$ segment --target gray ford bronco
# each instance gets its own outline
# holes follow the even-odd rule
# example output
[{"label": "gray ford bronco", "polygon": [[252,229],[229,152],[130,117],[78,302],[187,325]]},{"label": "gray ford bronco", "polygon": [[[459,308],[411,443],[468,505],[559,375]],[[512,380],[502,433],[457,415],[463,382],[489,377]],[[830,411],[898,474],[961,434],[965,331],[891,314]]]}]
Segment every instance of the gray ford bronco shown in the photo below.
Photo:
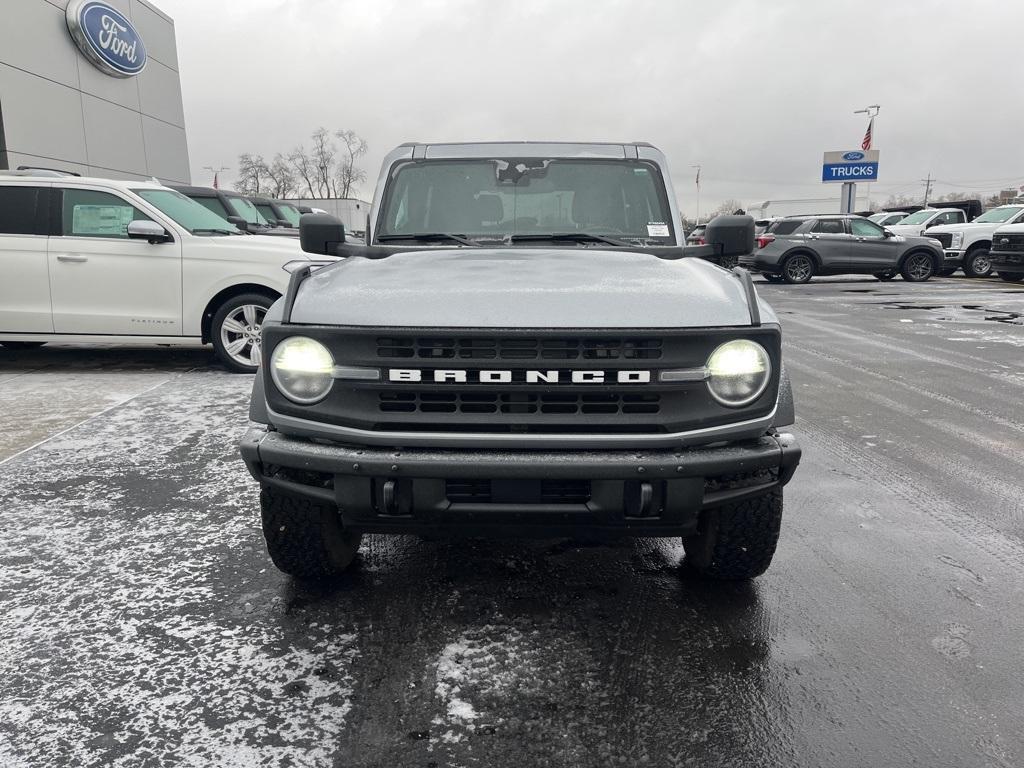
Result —
[{"label": "gray ford bronco", "polygon": [[688,568],[717,579],[749,579],[766,571],[780,532],[784,487],[799,462],[800,448],[782,428],[794,422],[793,399],[782,363],[780,324],[743,269],[727,270],[706,260],[735,258],[753,250],[753,220],[743,216],[719,217],[708,226],[705,246],[686,247],[665,157],[650,144],[403,144],[384,159],[363,244],[346,243],[344,228],[332,217],[307,213],[300,222],[302,248],[311,253],[343,258],[320,267],[307,262],[293,273],[286,295],[269,309],[262,332],[263,365],[256,378],[242,455],[261,492],[263,530],[271,558],[280,569],[303,580],[339,575],[352,563],[364,534],[682,537]]}]

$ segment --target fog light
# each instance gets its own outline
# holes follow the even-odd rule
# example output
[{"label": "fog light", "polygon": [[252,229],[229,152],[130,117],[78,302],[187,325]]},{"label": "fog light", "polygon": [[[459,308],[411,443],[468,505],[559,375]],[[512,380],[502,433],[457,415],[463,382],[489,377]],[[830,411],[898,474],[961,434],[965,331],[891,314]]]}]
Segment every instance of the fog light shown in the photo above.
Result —
[{"label": "fog light", "polygon": [[285,339],[276,346],[272,354],[270,367],[272,379],[277,387],[286,397],[300,404],[311,404],[323,399],[329,391],[333,383],[334,360],[328,349],[318,341],[310,338],[297,336]]}]

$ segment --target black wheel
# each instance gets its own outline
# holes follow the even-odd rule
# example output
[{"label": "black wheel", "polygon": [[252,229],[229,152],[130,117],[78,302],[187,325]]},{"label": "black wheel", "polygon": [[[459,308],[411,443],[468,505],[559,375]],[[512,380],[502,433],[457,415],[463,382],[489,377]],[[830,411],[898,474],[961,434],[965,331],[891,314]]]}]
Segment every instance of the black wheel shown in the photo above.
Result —
[{"label": "black wheel", "polygon": [[933,275],[935,271],[934,262],[931,254],[924,251],[918,251],[910,254],[905,258],[900,271],[905,281],[912,282],[921,282],[929,280]]},{"label": "black wheel", "polygon": [[301,580],[312,581],[328,579],[344,572],[352,563],[358,551],[362,535],[344,530],[337,507],[282,493],[272,487],[263,487],[260,496],[263,532],[271,559],[280,570]]},{"label": "black wheel", "polygon": [[787,283],[794,284],[800,284],[809,282],[814,274],[815,268],[813,259],[807,254],[799,253],[788,257],[782,267],[782,277]]},{"label": "black wheel", "polygon": [[2,341],[0,345],[13,351],[36,349],[46,344],[46,342],[36,341]]},{"label": "black wheel", "polygon": [[1024,280],[1024,274],[1018,273],[1012,273],[998,272],[998,277],[1002,280],[1008,282],[1019,282]]},{"label": "black wheel", "polygon": [[965,256],[962,267],[965,275],[969,277],[986,277],[990,275],[993,270],[989,254],[989,247],[979,247],[969,251]]},{"label": "black wheel", "polygon": [[267,310],[275,300],[264,294],[248,293],[232,297],[219,307],[213,317],[210,330],[210,336],[217,355],[230,370],[242,373],[254,373],[260,365],[262,326]]},{"label": "black wheel", "polygon": [[696,533],[683,539],[686,556],[684,565],[702,575],[719,580],[744,580],[753,578],[765,572],[773,559],[780,532],[783,507],[782,488],[775,488],[766,495],[703,512]]},{"label": "black wheel", "polygon": [[874,273],[874,277],[881,281],[890,281],[896,277],[897,273],[894,271],[890,271],[888,272],[882,272]]},{"label": "black wheel", "polygon": [[784,277],[782,275],[770,274],[766,273],[762,275],[767,282],[772,283],[780,283],[784,281]]}]

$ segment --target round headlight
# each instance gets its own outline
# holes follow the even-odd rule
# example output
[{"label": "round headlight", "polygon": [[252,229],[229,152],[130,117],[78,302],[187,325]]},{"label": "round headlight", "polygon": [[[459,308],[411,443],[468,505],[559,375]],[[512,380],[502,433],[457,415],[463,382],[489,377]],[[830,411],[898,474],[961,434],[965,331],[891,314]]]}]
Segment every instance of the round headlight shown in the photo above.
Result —
[{"label": "round headlight", "polygon": [[727,342],[716,348],[707,361],[707,386],[713,397],[721,404],[731,407],[739,407],[750,404],[762,394],[770,381],[771,365],[769,355],[761,345],[753,341],[741,339]]},{"label": "round headlight", "polygon": [[334,360],[328,349],[318,341],[307,337],[296,336],[285,339],[274,348],[270,363],[271,376],[278,389],[288,398],[300,404],[311,404],[317,402],[326,396],[333,383],[332,371],[334,366]]}]

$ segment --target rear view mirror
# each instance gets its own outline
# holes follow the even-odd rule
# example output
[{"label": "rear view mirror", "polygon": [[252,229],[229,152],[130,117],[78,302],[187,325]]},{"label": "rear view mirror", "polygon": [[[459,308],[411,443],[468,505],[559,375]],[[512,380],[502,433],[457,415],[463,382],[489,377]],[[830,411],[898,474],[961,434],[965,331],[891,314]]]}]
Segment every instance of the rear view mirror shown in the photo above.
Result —
[{"label": "rear view mirror", "polygon": [[894,233],[890,230],[887,228],[883,230],[883,236],[886,238],[891,238],[895,237],[895,233]]},{"label": "rear view mirror", "polygon": [[127,226],[127,234],[130,239],[144,239],[153,244],[165,242],[171,239],[164,227],[153,221],[149,220],[138,220],[129,222]]},{"label": "rear view mirror", "polygon": [[707,224],[703,237],[706,243],[714,248],[716,257],[736,257],[752,253],[754,249],[755,233],[755,226],[753,218],[748,215],[719,215]]},{"label": "rear view mirror", "polygon": [[334,215],[310,213],[302,216],[300,220],[300,242],[302,250],[308,253],[336,256],[337,247],[345,242],[345,232],[343,224]]}]

